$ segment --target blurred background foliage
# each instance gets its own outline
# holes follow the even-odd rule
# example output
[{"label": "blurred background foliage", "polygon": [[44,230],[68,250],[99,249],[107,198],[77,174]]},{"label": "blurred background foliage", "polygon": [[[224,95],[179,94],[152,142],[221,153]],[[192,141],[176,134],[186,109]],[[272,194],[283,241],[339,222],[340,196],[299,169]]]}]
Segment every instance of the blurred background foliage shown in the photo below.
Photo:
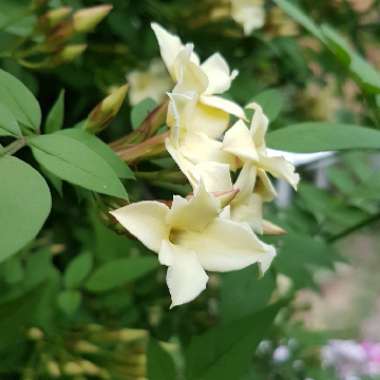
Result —
[{"label": "blurred background foliage", "polygon": [[[164,281],[164,269],[159,267],[156,258],[139,243],[110,229],[104,213],[105,207],[115,206],[114,199],[102,195],[89,199],[83,190],[64,185],[53,192],[53,210],[43,230],[36,240],[0,265],[0,379],[33,379],[71,378],[79,380],[89,378],[131,380],[222,379],[334,379],[337,375],[322,366],[319,350],[330,338],[367,338],[357,319],[341,325],[328,323],[311,330],[304,315],[313,300],[299,296],[307,287],[319,293],[324,277],[334,278],[336,268],[345,268],[350,260],[360,268],[362,251],[379,251],[379,242],[375,233],[380,214],[380,157],[372,152],[347,152],[333,155],[322,162],[305,163],[299,167],[303,179],[298,193],[283,203],[268,209],[270,219],[286,229],[286,236],[268,239],[280,249],[272,271],[260,280],[254,266],[239,272],[211,276],[209,289],[192,303],[169,311],[169,299]],[[108,0],[113,9],[93,30],[79,32],[60,27],[71,18],[65,15],[55,26],[47,25],[46,16],[52,10],[73,8],[69,12],[103,4],[97,1],[55,0],[0,0],[0,66],[24,82],[38,98],[45,118],[64,88],[64,127],[70,127],[85,119],[91,110],[116,87],[129,83],[128,99],[109,127],[98,135],[107,143],[123,136],[139,125],[149,111],[162,101],[171,84],[160,63],[158,47],[149,23],[156,21],[195,45],[202,59],[218,50],[239,74],[227,96],[244,105],[254,99],[262,105],[272,121],[271,128],[276,129],[303,121],[326,121],[379,127],[379,96],[359,88],[358,83],[326,47],[285,11],[284,2],[256,1],[265,14],[265,22],[248,33],[232,18],[230,2],[221,0],[138,0]],[[349,0],[319,1],[301,0],[295,2],[317,25],[330,24],[349,40],[353,47],[375,67],[380,68],[380,2],[376,0]],[[149,181],[128,179],[126,183],[130,198],[169,198],[171,192]],[[359,230],[363,241],[353,253],[346,239]],[[379,258],[369,254],[368,277],[379,265]],[[134,170],[157,168],[168,162],[133,165]],[[368,315],[372,312],[374,299],[367,301]],[[27,152],[20,152],[23,159],[33,161]],[[335,297],[346,297],[345,292]]]}]

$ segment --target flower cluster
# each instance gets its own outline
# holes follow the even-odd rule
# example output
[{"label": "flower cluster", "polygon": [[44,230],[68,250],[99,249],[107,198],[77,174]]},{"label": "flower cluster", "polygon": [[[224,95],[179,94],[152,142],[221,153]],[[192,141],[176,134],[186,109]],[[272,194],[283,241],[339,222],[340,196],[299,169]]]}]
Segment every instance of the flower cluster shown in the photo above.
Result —
[{"label": "flower cluster", "polygon": [[[295,189],[299,180],[293,166],[282,157],[269,155],[265,143],[268,121],[261,107],[253,102],[246,107],[254,112],[249,127],[244,109],[237,104],[220,96],[229,89],[232,82],[238,73],[231,70],[222,56],[217,52],[201,63],[191,44],[182,44],[181,40],[157,24],[152,24],[160,49],[162,58],[175,85],[170,93],[167,120],[169,131],[165,144],[167,150],[193,188],[193,193],[187,198],[175,195],[172,202],[144,201],[131,204],[111,212],[118,222],[150,249],[158,254],[160,263],[168,266],[167,281],[172,300],[172,307],[191,301],[205,289],[208,278],[206,271],[222,272],[241,269],[257,262],[262,273],[267,270],[276,254],[275,248],[261,241],[256,234],[264,231],[270,224],[263,219],[262,210],[263,202],[272,200],[277,194],[268,175],[287,180]],[[237,121],[230,127],[231,116]]]}]

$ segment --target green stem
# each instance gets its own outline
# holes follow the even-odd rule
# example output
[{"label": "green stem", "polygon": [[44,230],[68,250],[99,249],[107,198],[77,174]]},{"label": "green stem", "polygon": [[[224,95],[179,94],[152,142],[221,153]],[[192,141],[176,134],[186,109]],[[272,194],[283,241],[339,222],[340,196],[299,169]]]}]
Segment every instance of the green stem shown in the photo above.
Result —
[{"label": "green stem", "polygon": [[330,243],[333,243],[343,238],[344,238],[354,232],[372,224],[373,223],[380,220],[380,212],[378,213],[373,215],[367,219],[352,226],[341,232],[336,235],[330,237],[326,240]]},{"label": "green stem", "polygon": [[26,141],[23,137],[22,139],[17,140],[6,146],[3,150],[3,154],[13,155],[15,153],[26,145]]}]

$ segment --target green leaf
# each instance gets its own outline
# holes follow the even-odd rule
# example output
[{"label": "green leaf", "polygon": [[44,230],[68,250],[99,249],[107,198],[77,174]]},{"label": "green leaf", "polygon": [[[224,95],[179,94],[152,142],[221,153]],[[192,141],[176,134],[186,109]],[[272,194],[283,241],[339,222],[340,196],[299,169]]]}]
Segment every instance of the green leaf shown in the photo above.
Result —
[{"label": "green leaf", "polygon": [[81,129],[77,128],[68,128],[70,129],[65,129],[59,132],[60,133],[75,139],[81,142],[100,156],[113,168],[119,178],[128,179],[133,179],[135,178],[133,173],[126,163],[120,159],[118,155],[106,144],[96,136]]},{"label": "green leaf", "polygon": [[300,24],[307,30],[322,41],[323,41],[324,37],[319,27],[315,24],[313,20],[311,19],[300,9],[287,0],[274,0],[277,5],[286,13],[292,18]]},{"label": "green leaf", "polygon": [[343,64],[347,66],[351,74],[362,89],[369,93],[377,94],[380,93],[380,73],[362,57],[352,49],[350,47],[344,38],[332,28],[326,25],[322,25],[321,29],[325,38],[324,39],[327,46],[337,57]]},{"label": "green leaf", "polygon": [[0,188],[0,242],[1,246],[0,255],[0,262],[15,253],[32,240],[38,233],[46,219],[50,211],[51,205],[51,198],[49,189],[44,179],[37,171],[27,164],[17,158],[10,156],[4,156],[0,158],[0,177],[2,181]]},{"label": "green leaf", "polygon": [[72,316],[78,309],[80,305],[82,297],[80,292],[76,290],[65,290],[61,292],[60,292],[58,296],[57,302],[60,309],[69,316]]},{"label": "green leaf", "polygon": [[127,198],[127,194],[122,184],[110,166],[97,154],[90,149],[84,144],[70,137],[58,133],[33,137],[27,140],[32,149],[35,158],[43,167],[56,176],[71,183],[85,188],[89,190],[125,199]]},{"label": "green leaf", "polygon": [[86,289],[92,292],[103,292],[118,287],[135,280],[147,274],[156,268],[158,265],[156,258],[144,257],[134,257],[132,258],[128,258],[118,259],[104,264],[93,273],[87,281],[85,285]]},{"label": "green leaf", "polygon": [[0,69],[0,103],[4,104],[13,114],[17,121],[34,130],[38,130],[41,120],[41,111],[38,103],[33,94],[16,78],[8,73]]},{"label": "green leaf", "polygon": [[308,122],[293,125],[285,128],[282,128],[268,134],[267,144],[270,148],[299,153],[308,153],[324,151],[351,150],[356,149],[380,149],[380,132],[369,128],[346,124],[337,124],[321,122]]},{"label": "green leaf", "polygon": [[283,108],[284,100],[283,94],[279,90],[275,89],[269,89],[255,96],[252,100],[261,105],[265,114],[266,114],[270,121],[274,121],[278,116]]},{"label": "green leaf", "polygon": [[159,343],[152,338],[149,341],[147,359],[148,359],[147,366],[148,376],[149,380],[177,380],[176,370],[172,359],[169,353],[165,349],[161,347]]},{"label": "green leaf", "polygon": [[238,320],[226,326],[222,325],[213,328],[202,335],[193,338],[186,352],[187,373],[186,380],[225,380],[238,379],[248,371],[252,355],[255,351],[258,344],[266,335],[283,303],[282,302],[268,307],[261,311],[244,318]]},{"label": "green leaf", "polygon": [[137,129],[148,115],[151,111],[152,111],[157,107],[157,103],[152,99],[151,98],[147,98],[141,101],[132,108],[131,115],[131,121],[132,127],[133,129]]},{"label": "green leaf", "polygon": [[252,265],[242,270],[228,273],[222,275],[220,302],[220,313],[224,324],[249,315],[265,307],[268,303],[275,288],[275,278],[271,272],[266,273],[263,278],[259,278],[258,267]]},{"label": "green leaf", "polygon": [[47,117],[45,127],[45,133],[51,133],[59,130],[62,128],[64,119],[64,100],[65,94],[64,90],[61,90],[57,99],[51,109]]},{"label": "green leaf", "polygon": [[6,106],[0,103],[0,136],[14,136],[18,137],[22,136],[22,134],[20,128],[16,119]]},{"label": "green leaf", "polygon": [[70,262],[65,271],[63,279],[66,287],[69,288],[75,288],[79,287],[91,271],[93,264],[93,258],[90,252],[86,252],[77,256]]}]

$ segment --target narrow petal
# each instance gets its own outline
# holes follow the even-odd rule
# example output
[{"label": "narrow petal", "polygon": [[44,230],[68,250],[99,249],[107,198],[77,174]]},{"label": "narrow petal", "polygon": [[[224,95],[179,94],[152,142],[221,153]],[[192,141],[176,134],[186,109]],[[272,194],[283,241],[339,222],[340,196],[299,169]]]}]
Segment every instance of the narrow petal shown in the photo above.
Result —
[{"label": "narrow petal", "polygon": [[217,108],[208,106],[199,102],[198,102],[192,114],[192,118],[189,120],[188,129],[194,132],[200,132],[205,133],[208,137],[216,139],[220,137],[224,132],[227,128],[229,123],[230,118],[229,114],[224,111]]},{"label": "narrow petal", "polygon": [[186,231],[178,236],[177,244],[182,246],[197,253],[198,258],[203,268],[207,270],[222,272],[241,269],[246,267],[261,260],[262,256],[266,253],[268,249],[246,225],[222,218],[217,218],[202,232],[198,233],[190,231]]},{"label": "narrow petal", "polygon": [[246,162],[243,166],[235,183],[234,186],[238,191],[238,192],[233,200],[234,203],[239,203],[250,196],[253,192],[255,185],[256,181],[256,177],[257,171],[255,165],[251,162]]},{"label": "narrow petal", "polygon": [[121,225],[145,245],[149,249],[158,253],[161,245],[161,241],[168,238],[169,232],[169,228],[165,222],[169,209],[166,205],[156,201],[143,201],[128,205],[110,212]]},{"label": "narrow petal", "polygon": [[205,105],[219,109],[231,115],[233,115],[241,119],[246,120],[246,117],[243,109],[237,104],[231,101],[226,99],[219,96],[202,95],[201,98],[201,102]]},{"label": "narrow petal", "polygon": [[270,201],[277,196],[277,192],[272,183],[270,179],[264,170],[260,169],[257,169],[257,172],[258,180],[256,183],[254,191],[261,196],[264,201]]},{"label": "narrow petal", "polygon": [[276,251],[274,247],[270,245],[263,243],[266,248],[266,253],[260,257],[260,260],[258,261],[259,269],[262,275],[264,275],[269,268],[273,260],[276,256]]},{"label": "narrow petal", "polygon": [[289,162],[282,157],[279,156],[275,157],[260,157],[260,167],[267,171],[275,177],[283,179],[286,181],[296,190],[300,177],[298,173],[295,173],[295,167]]},{"label": "narrow petal", "polygon": [[170,33],[160,25],[156,23],[152,23],[151,26],[156,36],[160,49],[161,56],[169,72],[173,79],[177,79],[174,76],[174,62],[178,54],[184,47],[179,37],[175,35]]},{"label": "narrow petal", "polygon": [[223,148],[225,151],[235,155],[243,160],[252,160],[256,161],[259,158],[251,135],[249,130],[245,124],[242,120],[238,120],[225,134],[223,141]]},{"label": "narrow petal", "polygon": [[165,265],[169,265],[166,278],[167,283],[172,301],[171,308],[191,301],[197,297],[206,287],[208,277],[201,265],[196,254],[192,251],[173,244],[168,241],[164,241],[161,247],[159,256],[164,261]]},{"label": "narrow petal", "polygon": [[200,66],[191,61],[191,53],[192,55],[191,47],[187,47],[180,51],[177,56],[174,62],[175,76],[176,76],[177,84],[173,89],[173,93],[191,93],[193,92],[200,95],[208,88],[209,82],[207,76],[200,67]]},{"label": "narrow petal", "polygon": [[254,110],[254,114],[252,118],[251,123],[250,129],[253,139],[254,143],[258,150],[262,150],[266,148],[265,137],[267,131],[269,123],[269,119],[267,117],[264,113],[261,106],[256,103],[251,103],[246,107]]},{"label": "narrow petal", "polygon": [[172,205],[166,220],[169,225],[175,230],[183,230],[188,229],[194,231],[202,231],[218,214],[220,210],[218,202],[215,197],[208,192],[202,182],[201,182],[195,191],[193,196],[189,201],[179,196],[174,196]]},{"label": "narrow petal", "polygon": [[209,84],[205,93],[206,95],[220,94],[226,92],[230,88],[232,80],[236,77],[237,71],[230,72],[230,69],[226,61],[220,53],[215,53],[207,59],[201,66],[202,69],[207,76],[209,81]]}]

